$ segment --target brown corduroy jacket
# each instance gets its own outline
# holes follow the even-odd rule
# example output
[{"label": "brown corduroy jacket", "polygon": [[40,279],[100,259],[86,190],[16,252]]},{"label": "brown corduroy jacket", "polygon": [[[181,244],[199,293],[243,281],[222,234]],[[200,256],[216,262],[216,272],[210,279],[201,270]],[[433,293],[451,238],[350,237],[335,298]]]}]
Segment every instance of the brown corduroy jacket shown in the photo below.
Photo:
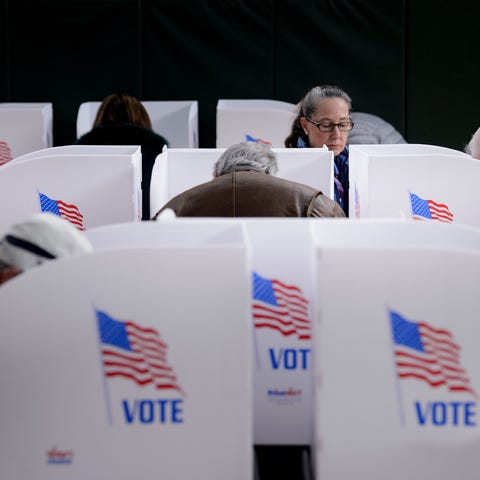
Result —
[{"label": "brown corduroy jacket", "polygon": [[235,171],[220,176],[206,183],[194,187],[174,197],[159,210],[152,219],[156,219],[161,212],[166,209],[172,209],[178,217],[345,217],[343,210],[337,203],[324,195],[320,191],[306,185],[273,176],[253,170]]}]

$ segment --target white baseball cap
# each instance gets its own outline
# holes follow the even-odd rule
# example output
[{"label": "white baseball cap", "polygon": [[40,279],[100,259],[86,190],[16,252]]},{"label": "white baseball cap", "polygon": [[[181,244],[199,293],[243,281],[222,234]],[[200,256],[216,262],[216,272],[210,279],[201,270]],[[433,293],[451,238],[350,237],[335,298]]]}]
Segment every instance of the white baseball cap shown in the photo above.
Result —
[{"label": "white baseball cap", "polygon": [[32,267],[53,259],[84,253],[92,251],[91,243],[83,233],[63,218],[51,213],[44,212],[31,215],[25,219],[14,224],[0,241],[0,262],[12,267],[22,270],[27,270]]}]

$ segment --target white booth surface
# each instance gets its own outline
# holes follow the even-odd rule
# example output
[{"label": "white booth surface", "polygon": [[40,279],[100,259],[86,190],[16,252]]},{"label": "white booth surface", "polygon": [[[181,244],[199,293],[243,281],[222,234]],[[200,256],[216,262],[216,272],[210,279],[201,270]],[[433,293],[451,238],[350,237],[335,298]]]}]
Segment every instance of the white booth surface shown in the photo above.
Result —
[{"label": "white booth surface", "polygon": [[137,155],[140,151],[140,146],[136,145],[128,146],[121,145],[117,146],[107,145],[66,145],[64,146],[60,146],[37,150],[15,158],[12,162],[16,163],[34,158],[39,158],[47,156],[70,155],[80,155],[87,154],[96,156],[105,154],[112,155]]},{"label": "white booth surface", "polygon": [[216,117],[216,128],[217,132],[216,143],[216,148],[227,148],[232,145],[244,141],[253,141],[270,145],[276,148],[283,148],[285,139],[289,135],[295,115],[295,104],[276,100],[256,99],[221,99],[217,102]]},{"label": "white booth surface", "polygon": [[462,224],[456,224],[440,222],[420,222],[410,219],[393,218],[389,219],[368,218],[358,219],[350,219],[340,222],[333,218],[324,218],[321,224],[311,221],[312,234],[316,244],[326,248],[373,248],[378,249],[396,245],[401,245],[407,247],[454,248],[468,249],[480,252],[480,228]]},{"label": "white booth surface", "polygon": [[52,147],[53,143],[52,125],[53,123],[53,112],[52,103],[0,103],[0,166],[3,160],[8,160],[10,158],[15,158],[26,153],[44,148]]},{"label": "white booth surface", "polygon": [[[153,131],[162,136],[169,142],[170,147],[175,148],[198,148],[199,143],[198,134],[198,101],[194,100],[185,100],[181,101],[141,101],[151,120]],[[83,102],[79,108],[77,115],[77,139],[92,129],[101,102],[97,101]]]},{"label": "white booth surface", "polygon": [[480,172],[480,163],[466,154],[424,153],[393,154],[369,153],[356,149],[354,144],[350,150],[350,218],[372,217],[381,218],[394,217],[445,222],[463,223],[480,227],[477,211],[480,204],[480,192],[477,185],[476,178]]},{"label": "white booth surface", "polygon": [[[480,250],[472,238],[478,238],[478,231],[452,225],[419,224],[412,221],[386,235],[387,241],[377,241],[376,236],[381,234],[381,222],[371,230],[370,244],[362,231],[369,223],[346,221],[352,226],[351,239],[336,245],[329,239],[325,240],[323,225],[315,225],[316,312],[313,327],[314,419],[315,440],[313,447],[316,478],[332,480],[355,478],[374,480],[445,480],[453,478],[478,479],[480,436],[479,399],[480,381],[478,338],[480,333],[477,286],[480,281]],[[449,230],[459,229],[458,235],[447,235],[448,239],[433,238]],[[355,229],[363,238],[359,245],[355,244]],[[391,223],[383,222],[385,232],[390,231]],[[415,232],[422,231],[421,237],[415,241]]]},{"label": "white booth surface", "polygon": [[256,444],[277,445],[301,445],[310,444],[312,440],[312,363],[311,340],[314,286],[312,282],[313,274],[313,246],[309,219],[249,219],[245,221],[248,238],[251,245],[252,265],[252,321],[254,328],[254,436]]},{"label": "white booth surface", "polygon": [[[311,330],[313,285],[313,247],[309,219],[287,219],[232,219],[182,218],[170,220],[161,218],[156,222],[146,222],[104,226],[91,229],[86,232],[95,250],[130,245],[183,244],[191,238],[208,238],[220,246],[225,240],[225,234],[211,227],[216,225],[233,226],[245,228],[251,263],[251,327],[253,332],[252,355],[254,398],[254,443],[260,445],[309,445],[312,440]],[[322,223],[323,219],[311,220]],[[332,219],[341,222],[345,219]]]},{"label": "white booth surface", "polygon": [[[225,149],[174,149],[164,148],[163,152],[158,155],[153,168],[150,189],[150,212],[151,216],[155,215],[171,198],[195,186],[212,180],[213,166]],[[301,149],[279,148],[272,148],[277,157],[279,169],[278,177],[305,184],[320,190],[332,200],[334,196],[334,183],[333,154],[326,149],[320,148]]]},{"label": "white booth surface", "polygon": [[189,480],[193,478],[250,480],[253,474],[251,343],[249,270],[244,238],[233,232],[220,248],[205,241],[176,246],[118,248],[55,261],[33,269],[11,280],[0,288],[0,313],[5,333],[0,340],[0,380],[3,386],[0,395],[0,474],[1,478],[92,480],[170,479]]},{"label": "white booth surface", "polygon": [[140,150],[138,146],[132,154],[70,154],[48,155],[8,163],[0,169],[0,199],[1,203],[0,232],[7,230],[11,225],[27,215],[42,211],[49,211],[69,220],[79,229],[86,229],[103,224],[139,220],[141,216],[141,161]]}]

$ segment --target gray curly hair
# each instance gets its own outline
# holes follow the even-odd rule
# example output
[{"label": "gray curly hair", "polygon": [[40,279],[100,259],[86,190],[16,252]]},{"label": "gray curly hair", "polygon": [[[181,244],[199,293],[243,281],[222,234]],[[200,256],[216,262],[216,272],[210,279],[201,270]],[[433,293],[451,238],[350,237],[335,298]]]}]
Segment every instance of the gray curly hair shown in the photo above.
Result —
[{"label": "gray curly hair", "polygon": [[254,142],[247,141],[233,145],[225,150],[216,162],[213,171],[213,176],[220,176],[224,174],[229,173],[239,167],[244,167],[241,169],[247,169],[250,167],[255,170],[263,172],[267,174],[274,175],[278,174],[278,165],[276,155],[268,145]]}]

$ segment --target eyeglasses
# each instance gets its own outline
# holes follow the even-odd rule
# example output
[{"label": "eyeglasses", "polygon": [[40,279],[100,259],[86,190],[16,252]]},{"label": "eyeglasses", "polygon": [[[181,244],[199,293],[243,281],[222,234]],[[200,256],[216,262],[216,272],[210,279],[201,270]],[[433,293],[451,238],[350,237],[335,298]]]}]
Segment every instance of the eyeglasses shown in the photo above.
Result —
[{"label": "eyeglasses", "polygon": [[354,122],[350,121],[346,121],[337,123],[321,122],[316,122],[309,118],[310,117],[305,117],[307,121],[311,122],[313,124],[322,132],[332,132],[336,126],[341,131],[351,131],[354,126]]}]

